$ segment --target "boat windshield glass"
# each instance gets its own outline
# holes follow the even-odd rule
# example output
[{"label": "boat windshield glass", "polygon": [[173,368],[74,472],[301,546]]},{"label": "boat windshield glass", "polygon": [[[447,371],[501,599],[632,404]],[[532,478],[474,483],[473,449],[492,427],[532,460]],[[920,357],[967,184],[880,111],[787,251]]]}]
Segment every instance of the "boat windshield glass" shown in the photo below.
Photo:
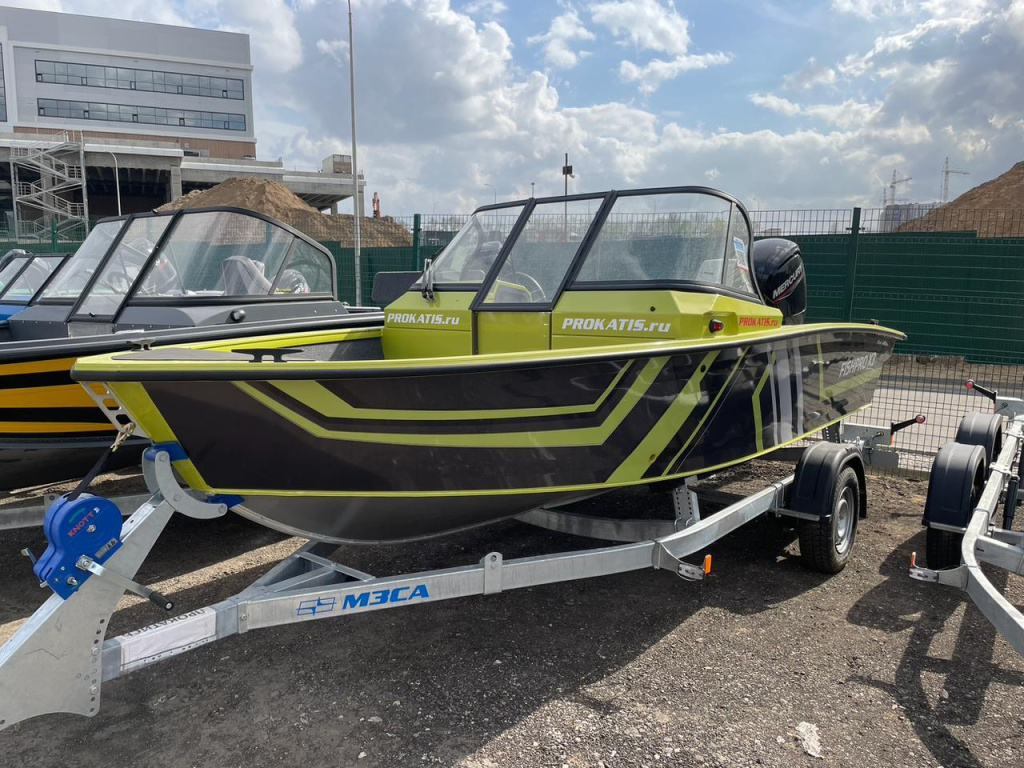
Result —
[{"label": "boat windshield glass", "polygon": [[[206,211],[182,214],[149,271],[136,295],[140,298],[210,297],[254,296],[333,293],[330,260],[327,255],[274,223],[254,216],[228,211]],[[294,245],[294,253],[285,265],[285,261]]]},{"label": "boat windshield glass", "polygon": [[23,267],[24,267],[27,257],[15,257],[10,259],[0,271],[0,295],[7,289],[6,288]]},{"label": "boat windshield glass", "polygon": [[535,206],[501,268],[496,281],[485,299],[487,304],[528,304],[547,303],[553,299],[603,200],[599,198],[581,200],[539,203]]},{"label": "boat windshield glass", "polygon": [[125,224],[125,220],[115,220],[98,223],[73,256],[66,262],[43,292],[41,299],[73,300],[78,297],[86,287],[93,273],[97,269],[118,233]]},{"label": "boat windshield glass", "polygon": [[461,284],[477,286],[483,281],[513,227],[524,209],[524,205],[516,205],[494,210],[477,211],[437,257],[433,267],[434,284]]},{"label": "boat windshield glass", "polygon": [[749,293],[754,293],[749,271],[748,255],[750,235],[745,219],[728,200],[704,193],[664,193],[658,194],[623,195],[618,197],[586,257],[576,278],[576,283],[700,282],[724,285]]},{"label": "boat windshield glass", "polygon": [[88,292],[77,313],[96,317],[114,315],[145,265],[164,231],[172,220],[172,216],[147,216],[132,220],[119,243],[103,265],[99,274]]},{"label": "boat windshield glass", "polygon": [[29,265],[8,285],[1,274],[0,281],[4,286],[0,294],[0,300],[7,302],[28,303],[35,295],[49,277],[60,265],[66,256],[60,255],[35,256]]}]

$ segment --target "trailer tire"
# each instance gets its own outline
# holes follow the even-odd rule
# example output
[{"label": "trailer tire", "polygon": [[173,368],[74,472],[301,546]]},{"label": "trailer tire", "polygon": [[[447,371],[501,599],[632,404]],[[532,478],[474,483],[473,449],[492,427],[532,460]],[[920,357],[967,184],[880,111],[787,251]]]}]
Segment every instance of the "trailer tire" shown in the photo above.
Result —
[{"label": "trailer tire", "polygon": [[949,531],[928,527],[926,535],[926,564],[928,568],[935,570],[945,570],[959,566],[962,558],[961,552],[963,535]]},{"label": "trailer tire", "polygon": [[923,522],[928,527],[926,535],[926,566],[934,570],[941,570],[958,567],[961,562],[962,533],[935,528],[931,524],[936,523],[965,528],[983,492],[987,471],[984,446],[956,442],[945,444],[938,452],[931,469]]},{"label": "trailer tire", "polygon": [[986,466],[990,467],[997,458],[1002,448],[1003,425],[1001,416],[995,414],[969,413],[962,418],[955,437],[955,442],[964,445],[977,445],[982,447],[985,452]]},{"label": "trailer tire", "polygon": [[861,483],[855,468],[846,466],[827,490],[831,495],[829,506],[830,514],[815,521],[802,521],[799,527],[800,554],[805,564],[810,569],[824,573],[835,574],[844,569],[852,553],[861,503]]}]

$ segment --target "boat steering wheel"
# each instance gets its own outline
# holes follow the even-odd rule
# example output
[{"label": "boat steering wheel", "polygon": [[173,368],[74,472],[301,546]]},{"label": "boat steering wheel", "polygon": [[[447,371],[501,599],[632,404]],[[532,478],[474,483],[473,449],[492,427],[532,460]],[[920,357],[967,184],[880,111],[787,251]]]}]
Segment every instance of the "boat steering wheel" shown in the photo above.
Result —
[{"label": "boat steering wheel", "polygon": [[524,286],[529,292],[531,303],[537,303],[546,301],[547,297],[543,288],[535,278],[526,273],[518,272],[515,279],[523,281],[528,284]]}]

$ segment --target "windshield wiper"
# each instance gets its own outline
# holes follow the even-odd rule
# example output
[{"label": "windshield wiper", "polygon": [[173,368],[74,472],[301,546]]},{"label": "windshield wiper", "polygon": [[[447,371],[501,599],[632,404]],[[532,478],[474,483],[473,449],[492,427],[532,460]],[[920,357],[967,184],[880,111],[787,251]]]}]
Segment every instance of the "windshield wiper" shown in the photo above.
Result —
[{"label": "windshield wiper", "polygon": [[431,259],[425,259],[423,270],[420,281],[421,283],[421,294],[423,298],[429,301],[434,301],[434,277]]}]

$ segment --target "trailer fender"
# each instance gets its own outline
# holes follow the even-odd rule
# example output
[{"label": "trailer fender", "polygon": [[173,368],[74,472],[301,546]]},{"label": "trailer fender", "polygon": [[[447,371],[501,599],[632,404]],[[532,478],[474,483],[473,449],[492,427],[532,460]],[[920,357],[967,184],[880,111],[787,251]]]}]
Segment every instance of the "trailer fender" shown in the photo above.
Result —
[{"label": "trailer fender", "polygon": [[990,466],[997,459],[1002,447],[1002,438],[1003,434],[1002,417],[996,414],[970,413],[964,416],[959,424],[955,439],[956,443],[971,446],[979,446],[984,447],[986,466]]},{"label": "trailer fender", "polygon": [[856,473],[860,489],[858,518],[866,518],[866,485],[864,464],[862,454],[856,446],[823,442],[818,442],[804,452],[797,465],[787,504],[791,510],[828,518],[832,513],[831,505],[833,488],[844,469],[851,467]]},{"label": "trailer fender", "polygon": [[965,528],[973,511],[971,502],[972,494],[977,486],[984,483],[986,472],[986,449],[979,445],[966,445],[951,441],[941,447],[932,465],[923,520],[924,525],[936,523]]}]

